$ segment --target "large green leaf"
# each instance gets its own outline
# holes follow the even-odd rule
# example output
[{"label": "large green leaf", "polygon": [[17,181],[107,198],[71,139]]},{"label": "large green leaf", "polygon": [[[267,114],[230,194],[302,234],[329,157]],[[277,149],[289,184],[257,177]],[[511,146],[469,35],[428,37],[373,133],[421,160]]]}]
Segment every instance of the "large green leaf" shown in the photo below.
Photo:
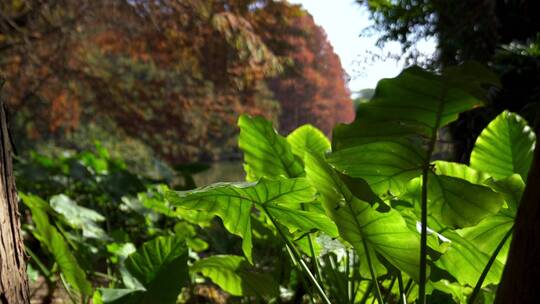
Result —
[{"label": "large green leaf", "polygon": [[210,279],[224,290],[232,295],[239,296],[270,296],[274,297],[279,295],[279,285],[274,281],[270,275],[258,271],[246,261],[243,257],[230,255],[217,255],[196,261],[191,268],[191,272],[197,272]]},{"label": "large green leaf", "polygon": [[325,136],[323,132],[313,126],[308,124],[300,127],[295,130],[287,136],[287,140],[291,147],[293,153],[300,157],[303,157],[304,153],[308,152],[313,153],[319,155],[323,155],[330,150],[330,143],[326,136]]},{"label": "large green leaf", "polygon": [[504,197],[511,212],[515,214],[520,203],[521,199],[523,193],[525,188],[525,184],[523,180],[519,174],[514,174],[506,178],[497,180],[490,179],[486,181],[486,184],[490,186],[494,191],[501,193]]},{"label": "large green leaf", "polygon": [[[457,231],[462,237],[474,244],[481,251],[491,256],[506,234],[513,226],[514,222],[514,214],[505,210],[496,215],[488,217],[483,220],[477,225],[472,227],[468,227]],[[509,247],[510,241],[508,239],[496,258],[502,263],[505,263]]]},{"label": "large green leaf", "polygon": [[[337,224],[341,237],[353,245],[361,259],[361,267],[367,268],[363,241],[367,244],[369,250],[374,250],[396,267],[406,272],[414,278],[418,277],[420,249],[419,250],[420,241],[417,233],[409,230],[405,221],[397,211],[393,210],[383,213],[376,211],[370,204],[355,197],[331,167],[319,157],[306,154],[305,161],[307,177],[322,196],[323,205],[327,213]],[[376,257],[371,253],[373,261],[378,265]]]},{"label": "large green leaf", "polygon": [[92,287],[90,283],[87,279],[84,270],[81,268],[63,236],[50,222],[47,212],[48,204],[39,197],[32,195],[27,195],[23,193],[18,193],[25,205],[29,207],[32,213],[32,220],[37,228],[32,232],[40,242],[53,256],[55,261],[58,265],[63,276],[70,287],[79,292],[86,297],[91,296],[92,292]]},{"label": "large green leaf", "polygon": [[524,119],[516,114],[504,111],[491,122],[481,133],[476,142],[471,155],[470,164],[472,168],[485,172],[498,179],[507,177],[515,173],[520,174],[524,181],[526,180],[528,172],[532,159],[535,143],[535,134]]},{"label": "large green leaf", "polygon": [[490,177],[490,175],[480,171],[475,170],[464,164],[452,162],[442,161],[434,161],[433,164],[435,167],[435,172],[439,175],[443,175],[452,177],[462,179],[474,184],[481,185],[485,184]]},{"label": "large green leaf", "polygon": [[[487,93],[482,84],[495,82],[493,75],[481,67],[470,65],[464,65],[460,67],[444,70],[442,74],[434,74],[417,67],[408,68],[395,78],[382,80],[378,83],[373,100],[358,107],[356,119],[352,124],[337,126],[333,135],[333,153],[329,160],[338,170],[348,175],[365,179],[377,194],[381,194],[390,191],[392,195],[399,195],[404,188],[406,182],[419,174],[429,163],[432,150],[418,151],[416,147],[433,147],[439,129],[458,118],[459,113],[481,105]],[[427,140],[427,145],[420,144]]]},{"label": "large green leaf", "polygon": [[281,204],[272,203],[268,203],[265,207],[268,213],[280,223],[287,227],[288,231],[291,233],[303,233],[318,230],[322,231],[333,237],[338,236],[337,227],[324,213],[312,211],[308,211],[293,209],[287,207]]},{"label": "large green leaf", "polygon": [[182,238],[175,236],[163,236],[154,239],[145,243],[135,252],[128,256],[125,262],[125,267],[134,278],[144,286],[145,290],[131,293],[125,303],[175,303],[179,293],[188,281],[188,270],[187,266],[188,250]]},{"label": "large green leaf", "polygon": [[[456,278],[459,283],[474,286],[478,280],[482,272],[488,261],[491,254],[487,254],[479,250],[477,244],[462,237],[454,232],[448,231],[442,234],[452,241],[447,250],[435,264],[439,267],[443,268]],[[499,281],[502,273],[503,265],[496,259],[482,286],[500,282]]]},{"label": "large green leaf", "polygon": [[424,158],[421,152],[413,146],[405,142],[396,142],[385,141],[381,142],[376,142],[345,149],[332,153],[328,158],[328,162],[341,172],[347,175],[364,179],[376,193],[383,194],[389,190],[394,195],[400,194],[404,189],[407,182],[420,174]]},{"label": "large green leaf", "polygon": [[511,209],[514,214],[517,209],[525,186],[522,177],[518,174],[514,174],[508,177],[501,179],[493,179],[489,174],[473,169],[466,165],[458,163],[442,161],[436,161],[432,163],[435,165],[435,172],[440,175],[444,175],[462,179],[474,184],[488,186],[496,192],[502,194],[507,204],[506,206]]},{"label": "large green leaf", "polygon": [[299,159],[293,154],[290,146],[286,139],[277,133],[270,122],[261,117],[251,117],[247,115],[242,115],[239,119],[238,124],[240,128],[239,143],[239,147],[244,153],[244,162],[249,168],[249,173],[252,179],[257,179],[263,177],[268,177],[272,178],[281,176],[288,177],[298,177],[303,175],[303,168]]},{"label": "large green leaf", "polygon": [[65,221],[75,228],[81,229],[84,237],[100,239],[104,240],[109,238],[104,230],[100,227],[98,223],[104,221],[105,219],[101,214],[91,209],[79,206],[74,200],[63,194],[53,196],[50,200],[50,205],[55,211],[64,216]]},{"label": "large green leaf", "polygon": [[412,67],[405,70],[396,77],[379,81],[373,98],[367,103],[360,106],[357,113],[355,122],[349,125],[342,125],[337,128],[333,138],[334,149],[348,146],[347,142],[353,142],[361,144],[371,141],[379,141],[383,138],[399,138],[411,134],[416,134],[430,137],[440,128],[455,120],[461,112],[469,110],[482,104],[487,94],[484,84],[497,85],[496,76],[479,65],[466,64],[461,66],[447,69],[441,74],[434,74],[417,67]]},{"label": "large green leaf", "polygon": [[230,232],[243,238],[242,248],[248,260],[252,263],[251,256],[252,247],[251,214],[252,207],[256,207],[275,216],[278,221],[282,221],[288,225],[289,230],[307,232],[314,229],[321,230],[331,235],[336,235],[336,228],[329,219],[314,211],[306,211],[298,210],[303,203],[312,203],[315,198],[315,190],[304,177],[294,179],[287,179],[271,180],[263,179],[255,183],[220,183],[186,192],[177,192],[171,191],[167,193],[167,197],[170,202],[178,207],[186,209],[201,210],[219,216],[222,220],[226,229]]},{"label": "large green leaf", "polygon": [[[503,196],[487,187],[471,183],[467,180],[449,176],[430,174],[428,180],[428,193],[427,200],[429,213],[443,223],[451,227],[467,227],[476,225],[483,219],[498,212],[504,202]],[[422,185],[421,178],[419,177],[409,181],[408,188],[407,198],[416,204],[417,208],[420,204]]]}]

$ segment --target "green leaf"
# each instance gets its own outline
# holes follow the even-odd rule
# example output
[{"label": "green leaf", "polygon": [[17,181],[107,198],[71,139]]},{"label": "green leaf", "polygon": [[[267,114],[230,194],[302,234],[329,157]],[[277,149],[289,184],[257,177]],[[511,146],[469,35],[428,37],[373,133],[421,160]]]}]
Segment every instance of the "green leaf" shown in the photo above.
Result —
[{"label": "green leaf", "polygon": [[238,122],[240,128],[239,143],[239,147],[244,153],[244,161],[249,168],[250,176],[256,179],[263,177],[268,177],[273,178],[281,176],[286,177],[298,177],[304,174],[302,165],[298,158],[293,154],[290,146],[286,139],[277,133],[270,122],[261,117],[251,117],[247,115],[241,115]]},{"label": "green leaf", "polygon": [[338,170],[344,174],[354,177],[365,179],[376,194],[383,194],[388,191],[395,195],[400,194],[405,188],[407,182],[420,174],[424,158],[421,152],[413,146],[404,142],[375,142],[341,150],[330,154],[327,161]]},{"label": "green leaf", "polygon": [[66,222],[71,226],[75,228],[81,229],[83,233],[83,237],[105,240],[109,239],[106,233],[97,223],[106,220],[103,216],[94,210],[77,205],[77,203],[67,196],[63,194],[53,196],[50,200],[51,207],[58,213],[63,215]]},{"label": "green leaf", "polygon": [[[418,234],[408,229],[406,222],[398,212],[393,209],[385,213],[378,212],[367,203],[355,197],[341,180],[335,171],[319,157],[306,154],[305,159],[307,177],[322,196],[323,205],[327,213],[336,222],[341,237],[354,246],[361,259],[360,266],[366,268],[365,252],[363,244],[364,240],[369,248],[381,255],[393,265],[406,272],[414,278],[418,277],[420,251],[419,246],[420,242]],[[372,260],[380,273],[382,266],[371,252]]]},{"label": "green leaf", "polygon": [[154,239],[143,244],[142,247],[128,257],[125,262],[125,266],[129,273],[139,281],[144,287],[146,291],[133,294],[134,298],[129,299],[135,303],[175,303],[179,293],[188,281],[188,270],[187,265],[188,251],[183,239],[175,236],[163,236]]},{"label": "green leaf", "polygon": [[490,179],[485,183],[497,192],[503,195],[510,211],[514,214],[516,213],[521,200],[521,198],[525,188],[525,184],[523,180],[519,174],[514,174],[506,178],[497,180]]},{"label": "green leaf", "polygon": [[266,210],[272,217],[277,219],[282,224],[288,228],[288,230],[291,234],[296,233],[308,232],[316,229],[324,232],[330,236],[336,237],[338,234],[336,225],[325,215],[319,212],[290,209],[280,204],[271,203],[266,205]]},{"label": "green leaf", "polygon": [[515,173],[519,174],[526,181],[528,172],[532,159],[535,143],[535,134],[524,119],[516,114],[505,111],[498,116],[485,128],[477,139],[471,155],[470,164],[472,168],[485,172],[497,179],[505,178]]},{"label": "green leaf", "polygon": [[[435,264],[439,267],[443,268],[456,278],[459,283],[471,286],[475,286],[476,283],[489,259],[491,254],[487,254],[479,250],[476,244],[462,237],[454,232],[448,231],[442,234],[452,241],[447,250]],[[483,286],[500,282],[499,281],[502,273],[503,265],[496,259],[484,282]]]},{"label": "green leaf", "polygon": [[[505,235],[512,227],[514,223],[514,214],[508,211],[501,211],[499,214],[485,218],[478,225],[471,227],[467,227],[456,232],[469,241],[477,247],[481,251],[491,256]],[[505,263],[509,247],[510,241],[508,239],[496,258],[502,263]]]},{"label": "green leaf", "polygon": [[438,129],[457,119],[460,113],[483,104],[487,91],[483,85],[496,83],[496,76],[480,66],[463,65],[455,68],[444,70],[441,75],[431,73],[418,67],[412,67],[405,70],[396,77],[379,81],[374,96],[369,103],[359,106],[355,122],[349,125],[340,125],[334,134],[333,148],[337,150],[343,146],[347,147],[351,141],[360,144],[376,141],[400,138],[414,134],[431,138]]},{"label": "green leaf", "polygon": [[348,125],[340,125],[335,129],[332,146],[333,152],[328,161],[344,174],[365,179],[377,194],[382,194],[390,191],[392,195],[399,195],[404,189],[405,184],[411,179],[419,175],[422,169],[428,166],[431,156],[426,154],[433,151],[416,149],[416,147],[433,147],[439,129],[457,119],[460,113],[483,104],[483,100],[487,92],[483,85],[495,83],[496,76],[483,68],[473,65],[464,65],[456,68],[444,70],[441,75],[428,72],[418,67],[408,68],[395,78],[381,80],[378,84],[374,96],[370,102],[359,106],[355,121]]},{"label": "green leaf", "polygon": [[[488,216],[496,214],[502,206],[504,202],[503,196],[487,187],[470,183],[466,180],[449,176],[430,174],[428,180],[428,207],[429,213],[444,224],[453,227],[466,227],[475,225]],[[420,204],[422,183],[420,177],[411,180],[408,185],[407,198],[413,202],[418,207]]]},{"label": "green leaf", "polygon": [[480,171],[475,170],[464,164],[452,162],[442,161],[434,161],[435,171],[438,175],[443,175],[452,177],[462,179],[474,184],[480,185],[484,185],[486,181],[490,178],[490,175]]},{"label": "green leaf", "polygon": [[275,297],[279,295],[279,285],[274,281],[270,275],[262,273],[249,264],[243,257],[230,255],[217,255],[196,261],[191,268],[191,272],[197,272],[210,279],[228,293],[235,296],[268,296]]},{"label": "green leaf", "polygon": [[111,260],[115,263],[119,262],[119,261],[123,262],[130,254],[136,251],[136,249],[133,243],[111,243],[106,245],[107,251],[111,254],[112,254]]},{"label": "green leaf", "polygon": [[475,170],[464,164],[442,161],[436,161],[432,163],[435,165],[435,172],[440,175],[444,175],[462,179],[474,184],[486,186],[503,195],[508,207],[515,213],[519,204],[525,185],[520,175],[517,173],[503,179],[495,180],[486,173]]},{"label": "green leaf", "polygon": [[[247,259],[252,263],[251,254],[252,248],[251,211],[254,206],[279,216],[278,221],[282,220],[290,225],[289,229],[308,232],[314,229],[327,231],[332,223],[328,220],[324,221],[322,216],[315,212],[298,210],[302,203],[312,203],[315,198],[315,190],[304,177],[295,179],[287,179],[271,180],[263,179],[255,183],[220,183],[196,189],[192,191],[180,192],[169,191],[166,198],[173,204],[181,208],[193,210],[201,210],[219,216],[227,230],[243,239],[242,248]],[[317,222],[306,220],[310,217],[318,220]]]},{"label": "green leaf", "polygon": [[311,125],[307,124],[300,127],[295,130],[287,136],[287,140],[291,147],[293,153],[302,158],[306,152],[309,152],[318,155],[323,155],[330,150],[330,143],[329,141],[322,131]]},{"label": "green leaf", "polygon": [[99,288],[99,295],[96,293],[94,293],[94,303],[98,299],[103,303],[112,303],[119,304],[130,303],[134,304],[139,302],[134,298],[141,295],[144,291],[133,289],[108,288]]},{"label": "green leaf", "polygon": [[463,304],[467,303],[467,295],[471,294],[471,289],[463,286],[455,282],[450,282],[445,279],[434,282],[429,282],[430,285],[435,289],[445,293],[451,295],[453,300],[457,303],[461,303]]},{"label": "green leaf", "polygon": [[55,261],[58,265],[63,276],[70,287],[81,293],[84,297],[88,297],[92,295],[92,287],[90,283],[87,279],[84,270],[81,268],[63,236],[50,222],[47,212],[48,204],[39,197],[32,195],[27,195],[23,193],[18,193],[25,205],[29,207],[32,213],[32,220],[36,227],[34,234],[44,248],[45,247],[53,256]]}]

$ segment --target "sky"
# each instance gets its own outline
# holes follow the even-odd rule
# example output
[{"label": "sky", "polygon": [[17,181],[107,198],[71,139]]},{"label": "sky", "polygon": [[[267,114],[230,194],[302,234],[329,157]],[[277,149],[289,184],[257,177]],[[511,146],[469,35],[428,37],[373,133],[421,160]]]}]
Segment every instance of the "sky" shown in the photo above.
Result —
[{"label": "sky", "polygon": [[[374,88],[378,80],[384,78],[395,77],[403,69],[404,61],[386,58],[387,53],[400,54],[400,45],[396,43],[388,43],[383,50],[375,46],[378,36],[368,37],[364,35],[360,37],[361,32],[373,24],[366,9],[351,0],[288,0],[292,3],[300,4],[313,16],[316,23],[324,28],[336,54],[340,57],[342,65],[350,78],[348,85],[352,93],[367,88]],[[427,41],[417,46],[419,50],[426,54],[433,54],[436,44],[432,41]],[[381,55],[376,59],[372,60],[370,54]]]}]

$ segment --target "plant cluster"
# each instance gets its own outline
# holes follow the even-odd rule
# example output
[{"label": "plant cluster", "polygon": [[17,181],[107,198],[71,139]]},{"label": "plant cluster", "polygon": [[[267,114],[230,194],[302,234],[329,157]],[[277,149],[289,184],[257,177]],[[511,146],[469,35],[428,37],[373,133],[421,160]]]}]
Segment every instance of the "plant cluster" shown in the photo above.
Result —
[{"label": "plant cluster", "polygon": [[[524,119],[513,113],[503,112],[485,128],[477,139],[468,165],[438,159],[440,131],[463,112],[483,105],[491,88],[498,85],[497,78],[480,66],[467,64],[434,74],[417,67],[408,68],[395,78],[379,81],[373,99],[359,106],[355,122],[334,127],[331,143],[320,130],[306,124],[284,137],[276,132],[271,122],[259,117],[241,115],[239,145],[244,154],[245,182],[224,182],[189,190],[180,190],[138,179],[142,188],[128,188],[114,184],[130,174],[102,151],[98,155],[84,153],[54,165],[70,177],[65,180],[46,179],[70,187],[86,187],[101,199],[83,202],[85,196],[68,191],[62,196],[56,190],[41,195],[51,199],[48,203],[34,195],[22,194],[23,201],[31,211],[33,224],[26,228],[39,242],[44,253],[51,258],[52,266],[33,259],[42,274],[58,273],[75,300],[85,301],[92,296],[94,303],[172,303],[179,301],[195,301],[202,286],[219,286],[233,302],[299,303],[304,300],[316,303],[491,303],[505,263],[515,216],[525,186],[535,144],[535,134]],[[80,262],[84,257],[102,259],[94,265],[107,265],[104,269],[86,267]],[[88,278],[102,272],[107,278],[93,290]],[[79,164],[91,178],[77,179]],[[108,221],[107,229],[101,230],[99,221]],[[50,160],[41,159],[41,165],[51,166]],[[89,207],[107,213],[103,217]],[[133,221],[133,226],[118,228]]]}]

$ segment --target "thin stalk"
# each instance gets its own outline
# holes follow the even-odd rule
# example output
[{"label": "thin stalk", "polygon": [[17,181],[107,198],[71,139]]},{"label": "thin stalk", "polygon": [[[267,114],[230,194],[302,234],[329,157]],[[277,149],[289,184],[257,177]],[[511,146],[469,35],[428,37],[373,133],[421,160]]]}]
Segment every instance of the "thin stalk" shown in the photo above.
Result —
[{"label": "thin stalk", "polygon": [[369,296],[370,293],[371,295],[371,291],[374,285],[372,279],[369,283],[368,288],[367,286],[366,290],[359,303],[361,304],[365,304]]},{"label": "thin stalk", "polygon": [[92,274],[97,277],[99,277],[110,280],[110,281],[119,282],[119,280],[113,276],[110,275],[105,273],[97,272],[93,272]]},{"label": "thin stalk", "polygon": [[482,272],[468,301],[469,304],[472,304],[479,293],[484,281],[488,274],[491,267],[495,261],[500,251],[508,239],[511,235],[513,230],[513,225],[504,236],[497,246],[487,263]]},{"label": "thin stalk", "polygon": [[[294,267],[298,268],[302,273],[303,271],[291,249],[289,246],[285,246],[285,248]],[[314,304],[314,300],[309,287],[306,281],[305,280],[304,276],[300,276],[300,281],[302,285],[306,292],[309,292],[309,302]]]},{"label": "thin stalk", "polygon": [[376,273],[372,263],[367,244],[364,238],[362,238],[363,246],[365,251],[368,264],[373,284],[375,290],[375,294],[379,304],[384,304],[381,294],[377,279]]},{"label": "thin stalk", "polygon": [[413,283],[412,279],[409,279],[407,283],[404,291],[406,296],[407,295],[408,295],[411,290],[412,285]]},{"label": "thin stalk", "polygon": [[393,285],[394,285],[397,278],[397,276],[394,276],[389,286],[388,290],[384,299],[384,302],[387,303],[392,293],[392,291]]},{"label": "thin stalk", "polygon": [[51,273],[43,263],[31,249],[27,246],[25,248],[26,252],[30,255],[31,259],[34,261],[45,277],[46,280],[50,280]]},{"label": "thin stalk", "polygon": [[420,256],[419,294],[418,296],[419,304],[426,304],[427,266],[427,212],[428,180],[428,175],[430,171],[430,165],[431,157],[435,148],[437,137],[437,133],[441,123],[441,118],[444,108],[445,100],[447,92],[447,88],[445,83],[443,83],[443,87],[436,113],[436,118],[434,126],[428,146],[425,160],[423,165],[422,174],[421,212],[421,233]]},{"label": "thin stalk", "polygon": [[79,302],[71,289],[69,285],[65,280],[62,274],[60,272],[60,280],[68,296],[72,302],[73,303],[77,303],[77,302],[81,303],[85,303],[86,302],[85,297],[81,295],[81,301]]},{"label": "thin stalk", "polygon": [[398,283],[400,294],[400,300],[401,300],[403,304],[407,304],[407,300],[406,293],[404,288],[402,275],[401,272],[398,272]]},{"label": "thin stalk", "polygon": [[[360,280],[359,269],[360,267],[358,263],[358,256],[354,253],[356,252],[352,251],[353,259],[353,268],[351,282],[352,280],[353,295],[352,297],[353,303],[355,298],[357,294],[361,284]],[[358,278],[358,284],[356,284],[356,278]]]},{"label": "thin stalk", "polygon": [[426,304],[425,287],[427,279],[427,192],[429,167],[427,166],[423,169],[422,178],[421,208],[421,235],[420,258],[420,268],[419,291],[419,304]]},{"label": "thin stalk", "polygon": [[318,260],[314,250],[312,238],[311,234],[308,234],[308,242],[311,256],[312,262],[313,265],[316,273],[316,275],[321,284],[323,283],[323,278]]},{"label": "thin stalk", "polygon": [[275,220],[263,205],[263,209],[278,232],[281,238],[285,241],[286,245],[290,248],[291,252],[294,256],[300,266],[300,268],[308,278],[315,287],[325,304],[331,304],[331,303],[323,289],[311,272],[309,268],[305,263],[290,240],[288,239]]},{"label": "thin stalk", "polygon": [[[322,276],[320,267],[314,250],[312,237],[310,232],[307,235],[310,252],[313,266],[316,272],[317,277],[321,284],[323,283],[323,276]],[[305,206],[306,205],[302,204],[301,205],[302,210],[305,210]]]},{"label": "thin stalk", "polygon": [[338,290],[337,291],[336,298],[339,298],[341,304],[347,302],[342,299],[342,296],[346,295],[346,291],[343,287],[342,282],[339,277],[336,271],[337,267],[339,267],[335,264],[337,263],[334,259],[332,255],[326,255],[325,258],[326,262],[330,265],[331,271],[332,276],[333,274],[334,281],[336,285]]},{"label": "thin stalk", "polygon": [[347,296],[351,304],[354,302],[353,295],[354,287],[352,283],[353,283],[350,277],[350,271],[351,257],[349,249],[346,249],[346,269],[347,289]]}]

